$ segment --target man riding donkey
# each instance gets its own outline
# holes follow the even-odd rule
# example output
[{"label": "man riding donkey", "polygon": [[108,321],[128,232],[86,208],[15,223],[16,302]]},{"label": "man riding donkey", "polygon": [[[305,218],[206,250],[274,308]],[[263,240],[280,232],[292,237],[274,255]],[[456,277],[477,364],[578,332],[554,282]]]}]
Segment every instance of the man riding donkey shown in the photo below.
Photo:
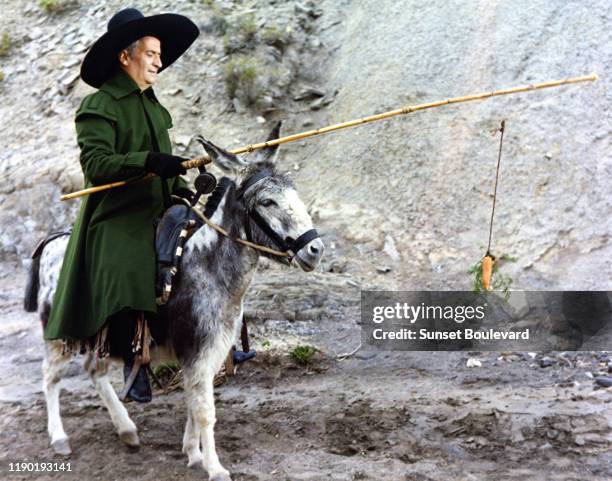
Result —
[{"label": "man riding donkey", "polygon": [[68,349],[80,350],[93,349],[101,357],[110,354],[124,357],[127,397],[139,402],[148,402],[152,399],[146,363],[150,331],[155,334],[157,309],[155,288],[156,268],[154,221],[169,206],[171,194],[189,199],[193,194],[179,175],[187,173],[180,163],[186,159],[172,155],[168,129],[172,127],[171,115],[159,102],[152,88],[160,71],[168,67],[184,53],[199,35],[198,27],[186,17],[175,14],[163,14],[146,17],[136,9],[130,8],[119,12],[110,19],[106,33],[96,41],[85,57],[81,67],[81,79],[99,90],[85,97],[76,113],[75,121],[81,164],[87,186],[97,185],[153,173],[158,175],[151,180],[138,182],[126,187],[94,193],[84,200],[72,231],[44,336],[46,340],[64,339]]}]

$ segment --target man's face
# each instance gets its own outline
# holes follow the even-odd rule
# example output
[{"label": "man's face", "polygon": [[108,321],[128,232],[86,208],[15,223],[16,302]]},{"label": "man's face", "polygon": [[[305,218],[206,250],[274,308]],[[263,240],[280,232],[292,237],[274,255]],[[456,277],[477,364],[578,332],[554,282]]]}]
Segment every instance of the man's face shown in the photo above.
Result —
[{"label": "man's face", "polygon": [[122,50],[119,56],[119,60],[122,67],[138,85],[142,91],[152,85],[157,79],[159,69],[162,67],[161,56],[161,48],[160,41],[156,38],[151,36],[146,36],[138,40],[136,47],[130,52],[126,49]]}]

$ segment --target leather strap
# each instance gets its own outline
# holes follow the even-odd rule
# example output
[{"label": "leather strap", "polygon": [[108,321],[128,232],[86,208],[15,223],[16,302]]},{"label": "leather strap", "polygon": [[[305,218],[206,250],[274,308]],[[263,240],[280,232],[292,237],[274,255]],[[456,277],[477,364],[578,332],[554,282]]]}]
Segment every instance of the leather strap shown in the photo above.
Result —
[{"label": "leather strap", "polygon": [[128,378],[125,383],[124,389],[120,392],[119,398],[121,401],[125,401],[129,392],[131,388],[134,383],[140,368],[142,364],[141,360],[141,356],[135,356],[134,363],[132,369]]}]

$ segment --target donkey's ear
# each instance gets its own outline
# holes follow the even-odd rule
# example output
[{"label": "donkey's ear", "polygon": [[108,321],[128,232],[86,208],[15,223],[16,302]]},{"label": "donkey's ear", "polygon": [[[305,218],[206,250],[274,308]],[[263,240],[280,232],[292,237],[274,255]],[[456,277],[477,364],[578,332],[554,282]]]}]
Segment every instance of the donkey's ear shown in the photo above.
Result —
[{"label": "donkey's ear", "polygon": [[[274,163],[276,159],[277,154],[279,145],[273,145],[275,146],[268,147],[257,152],[255,159],[256,163],[270,162]],[[281,125],[281,120],[273,128],[268,136],[267,141],[273,140],[279,138]]]},{"label": "donkey's ear", "polygon": [[248,165],[247,162],[234,154],[223,149],[217,146],[200,135],[198,135],[194,139],[202,144],[206,152],[214,163],[223,170],[230,173],[235,171]]}]

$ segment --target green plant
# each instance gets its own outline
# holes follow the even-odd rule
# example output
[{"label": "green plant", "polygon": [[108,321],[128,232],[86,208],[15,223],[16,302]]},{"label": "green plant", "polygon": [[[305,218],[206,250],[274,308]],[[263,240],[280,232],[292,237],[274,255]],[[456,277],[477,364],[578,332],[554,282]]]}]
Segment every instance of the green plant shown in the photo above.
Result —
[{"label": "green plant", "polygon": [[316,352],[316,348],[310,345],[303,345],[297,346],[289,353],[292,358],[293,359],[300,364],[305,365],[310,364],[314,355]]},{"label": "green plant", "polygon": [[0,82],[2,82],[3,81],[5,76],[3,71],[0,70]]},{"label": "green plant", "polygon": [[39,0],[39,5],[46,13],[51,14],[58,14],[74,8],[79,6],[79,0]]},{"label": "green plant", "polygon": [[226,18],[221,9],[216,6],[212,6],[212,14],[210,22],[213,31],[216,35],[220,36],[225,35],[229,27],[229,23]]},{"label": "green plant", "polygon": [[[499,255],[493,264],[492,273],[492,279],[491,286],[492,290],[502,291],[506,300],[508,300],[510,293],[510,287],[513,282],[511,277],[499,272],[500,261],[514,262],[518,259],[507,254]],[[468,269],[467,273],[473,275],[473,292],[484,292],[482,280],[482,264],[483,260],[482,258]]]},{"label": "green plant", "polygon": [[241,38],[242,42],[248,46],[254,43],[257,32],[257,26],[255,22],[255,18],[251,13],[241,19],[238,25],[238,34]]},{"label": "green plant", "polygon": [[179,364],[175,362],[169,362],[167,363],[160,364],[154,367],[153,371],[156,376],[161,379],[168,379],[175,375],[181,368]]},{"label": "green plant", "polygon": [[47,13],[52,13],[57,11],[59,7],[58,5],[58,1],[56,0],[39,0],[39,6]]},{"label": "green plant", "polygon": [[262,342],[262,347],[267,349],[268,348],[272,345],[271,344],[269,340],[267,339]]},{"label": "green plant", "polygon": [[4,32],[0,38],[0,57],[4,57],[8,55],[10,53],[11,41],[10,37],[8,33]]},{"label": "green plant", "polygon": [[233,57],[224,65],[224,79],[229,98],[238,98],[243,101],[248,105],[256,102],[262,94],[262,88],[258,76],[257,64],[254,59],[247,57]]},{"label": "green plant", "polygon": [[224,49],[226,54],[230,54],[242,50],[246,50],[253,49],[257,43],[257,27],[254,15],[250,14],[243,17],[236,25],[231,28],[227,24],[224,33]]},{"label": "green plant", "polygon": [[270,26],[263,29],[263,30],[259,35],[262,42],[268,45],[272,45],[280,49],[291,42],[292,38],[291,32],[288,30],[281,30],[275,26]]}]

